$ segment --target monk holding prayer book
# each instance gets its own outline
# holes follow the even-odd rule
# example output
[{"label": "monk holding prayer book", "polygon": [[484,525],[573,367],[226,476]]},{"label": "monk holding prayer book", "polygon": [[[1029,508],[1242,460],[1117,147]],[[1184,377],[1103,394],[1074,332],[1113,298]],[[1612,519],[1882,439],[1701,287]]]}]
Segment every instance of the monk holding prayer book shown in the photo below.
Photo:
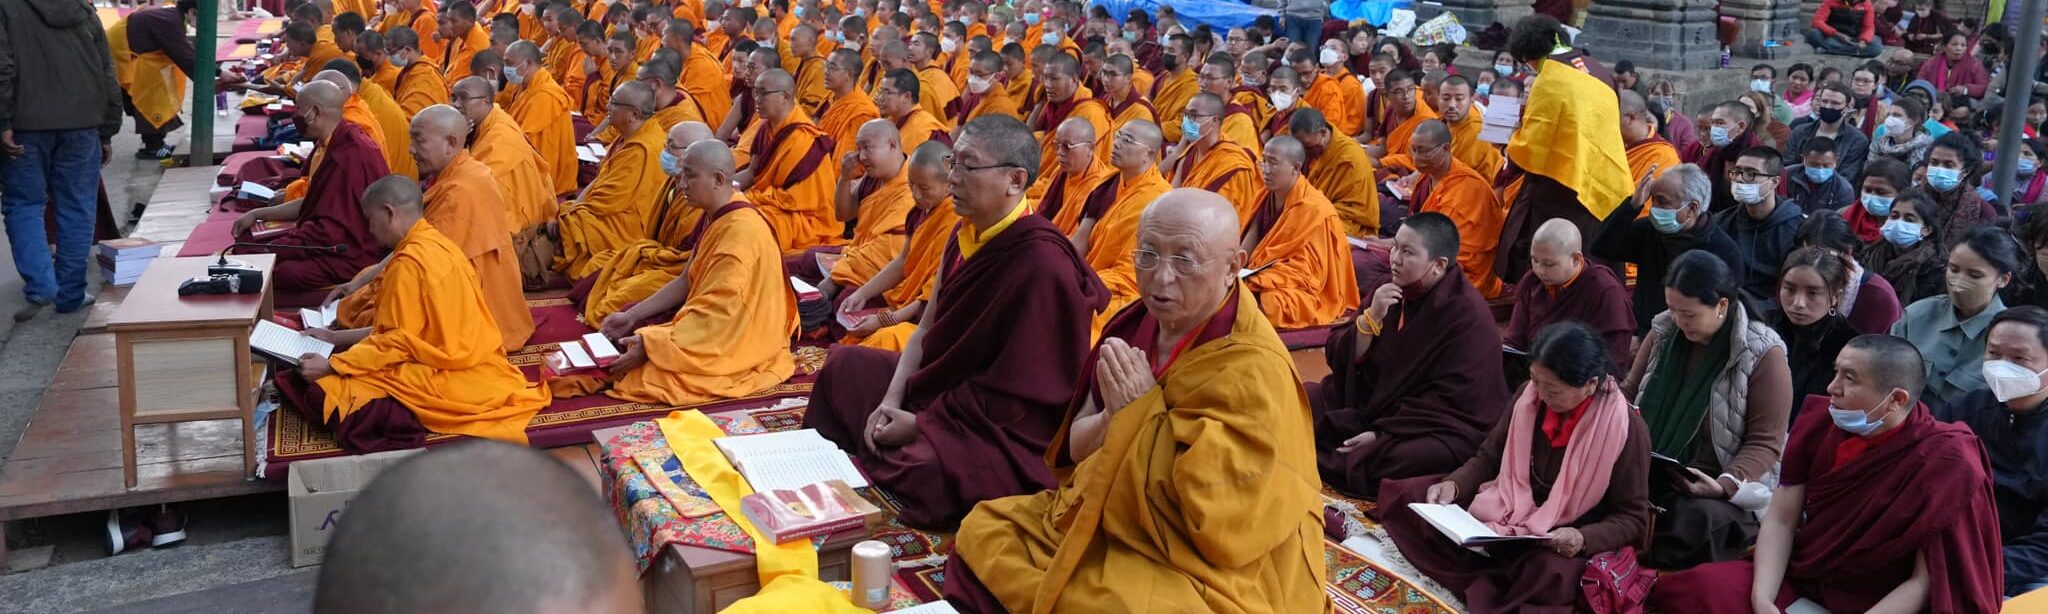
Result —
[{"label": "monk holding prayer book", "polygon": [[1582,239],[1576,226],[1567,220],[1553,219],[1540,226],[1531,242],[1531,270],[1514,286],[1515,304],[1503,340],[1504,346],[1526,350],[1536,333],[1555,323],[1571,320],[1588,326],[1606,342],[1609,359],[1615,361],[1614,373],[1625,373],[1632,361],[1631,342],[1635,329],[1628,291],[1613,271],[1605,266],[1588,260],[1582,250]]},{"label": "monk holding prayer book", "polygon": [[1320,486],[1315,468],[1308,405],[1287,350],[1234,273],[1248,261],[1236,244],[1238,225],[1234,205],[1211,193],[1185,189],[1169,193],[1142,215],[1134,258],[1143,299],[1113,318],[1087,360],[1043,459],[1061,477],[1057,489],[982,502],[961,522],[955,553],[946,566],[945,598],[979,612],[1324,612],[1330,608],[1325,583]]},{"label": "monk holding prayer book", "polygon": [[904,502],[901,519],[912,526],[941,527],[953,525],[978,501],[1042,490],[1055,484],[1043,457],[1058,424],[1058,407],[1070,398],[1088,346],[1090,322],[1108,296],[1070,241],[1041,216],[1029,215],[1024,196],[1038,171],[1036,141],[1023,123],[1009,117],[989,116],[967,123],[958,138],[949,176],[955,209],[964,219],[947,249],[935,281],[932,300],[902,355],[852,345],[834,348],[818,378],[806,424],[855,454],[874,481]]},{"label": "monk holding prayer book", "polygon": [[696,122],[682,122],[668,132],[662,153],[662,170],[667,177],[646,237],[593,256],[591,261],[592,275],[577,282],[570,295],[571,301],[579,301],[585,322],[602,322],[613,313],[645,299],[684,273],[697,238],[702,211],[688,203],[680,176],[682,156],[691,144],[714,138],[708,125]]},{"label": "monk holding prayer book", "polygon": [[[839,296],[839,316],[851,322],[845,342],[901,353],[929,303],[934,278],[952,236],[961,219],[949,201],[947,179],[950,150],[943,143],[927,142],[912,153],[905,169],[914,206],[905,216],[904,231],[908,238],[906,246],[866,283]],[[868,305],[879,298],[885,306],[869,310]]]},{"label": "monk holding prayer book", "polygon": [[[383,155],[361,125],[343,121],[343,107],[349,94],[331,82],[321,81],[307,84],[298,94],[294,121],[302,127],[301,134],[318,142],[304,198],[246,212],[233,225],[237,242],[255,241],[248,230],[258,222],[294,221],[295,225],[280,236],[265,237],[263,243],[286,246],[334,247],[333,251],[278,249],[271,280],[276,293],[286,295],[327,288],[349,280],[358,272],[381,259],[386,249],[372,234],[359,203],[368,184],[389,174]],[[278,307],[302,307],[308,305],[279,302]],[[254,252],[260,248],[237,248]]]}]

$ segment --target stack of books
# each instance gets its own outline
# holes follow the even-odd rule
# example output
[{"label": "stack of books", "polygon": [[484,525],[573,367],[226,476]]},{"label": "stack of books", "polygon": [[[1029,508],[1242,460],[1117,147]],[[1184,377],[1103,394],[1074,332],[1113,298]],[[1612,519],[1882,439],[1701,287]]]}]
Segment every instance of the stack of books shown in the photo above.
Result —
[{"label": "stack of books", "polygon": [[159,257],[162,246],[148,239],[138,236],[102,241],[97,245],[96,258],[100,264],[104,283],[119,286],[133,285],[139,279],[151,261]]}]

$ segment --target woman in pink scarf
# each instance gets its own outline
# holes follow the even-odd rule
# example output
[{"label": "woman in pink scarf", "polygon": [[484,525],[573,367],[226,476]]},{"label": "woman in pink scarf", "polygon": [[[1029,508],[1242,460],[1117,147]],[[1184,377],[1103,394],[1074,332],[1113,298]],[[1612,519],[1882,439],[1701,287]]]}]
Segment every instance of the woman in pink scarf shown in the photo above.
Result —
[{"label": "woman in pink scarf", "polygon": [[[1398,549],[1416,568],[1461,596],[1469,612],[1570,612],[1581,594],[1579,582],[1589,557],[1639,542],[1647,531],[1649,455],[1647,427],[1615,385],[1603,341],[1582,324],[1567,322],[1545,327],[1530,346],[1530,381],[1518,396],[1509,419],[1496,425],[1476,456],[1452,474],[1388,481],[1382,485],[1380,515]],[[1407,507],[1412,502],[1459,504],[1500,535],[1549,535],[1549,542],[1497,544],[1481,555],[1452,542]]]},{"label": "woman in pink scarf", "polygon": [[1974,99],[1982,99],[1989,82],[1989,75],[1981,61],[1971,53],[1971,37],[1966,31],[1956,30],[1947,34],[1943,45],[1935,56],[1922,63],[1916,78],[1932,83],[1937,90],[1945,94],[1962,94]]}]

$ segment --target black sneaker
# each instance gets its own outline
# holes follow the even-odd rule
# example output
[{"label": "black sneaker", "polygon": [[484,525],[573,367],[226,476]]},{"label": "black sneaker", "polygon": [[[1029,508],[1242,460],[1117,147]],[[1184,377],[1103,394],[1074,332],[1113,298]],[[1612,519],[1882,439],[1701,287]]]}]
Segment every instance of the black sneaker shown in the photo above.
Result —
[{"label": "black sneaker", "polygon": [[141,515],[131,510],[118,510],[110,510],[106,524],[109,556],[117,555],[130,550],[139,549],[150,546],[153,536],[151,529],[144,525]]},{"label": "black sneaker", "polygon": [[158,509],[148,515],[146,526],[153,534],[150,541],[152,547],[163,548],[176,546],[186,540],[186,531],[187,517],[181,510],[162,504]]},{"label": "black sneaker", "polygon": [[151,148],[146,147],[136,152],[135,158],[141,160],[160,160],[167,159],[173,156],[174,149],[167,145]]}]

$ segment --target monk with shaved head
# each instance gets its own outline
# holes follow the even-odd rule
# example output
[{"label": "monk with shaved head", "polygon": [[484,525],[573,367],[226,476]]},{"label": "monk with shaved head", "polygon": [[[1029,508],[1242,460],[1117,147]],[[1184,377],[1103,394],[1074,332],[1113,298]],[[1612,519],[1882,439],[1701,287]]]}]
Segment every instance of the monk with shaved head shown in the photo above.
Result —
[{"label": "monk with shaved head", "polygon": [[746,192],[749,200],[769,221],[783,253],[797,255],[812,247],[843,244],[840,234],[844,227],[833,218],[833,194],[839,182],[839,164],[827,158],[833,148],[829,140],[797,103],[792,75],[779,69],[769,69],[756,80],[753,92],[759,119],[747,130],[751,137],[741,145],[751,156],[748,166],[739,172],[736,179]]},{"label": "monk with shaved head", "polygon": [[840,176],[844,178],[834,192],[835,219],[853,227],[850,243],[842,248],[812,248],[808,255],[837,251],[841,256],[826,275],[815,260],[791,268],[792,275],[817,283],[826,305],[835,305],[839,289],[859,288],[902,253],[906,241],[903,223],[913,206],[905,155],[898,140],[896,128],[889,121],[876,119],[862,126],[857,137],[855,155],[841,161]]},{"label": "monk with shaved head", "polygon": [[1348,236],[1370,238],[1380,236],[1383,221],[1372,159],[1355,139],[1344,136],[1319,109],[1299,106],[1282,114],[1289,118],[1286,128],[1279,132],[1292,136],[1301,142],[1308,157],[1304,173],[1310,182],[1330,199],[1344,221]]},{"label": "monk with shaved head", "polygon": [[[412,154],[428,179],[424,197],[424,219],[460,248],[474,270],[488,314],[500,333],[506,353],[524,347],[535,326],[523,296],[519,265],[505,221],[506,205],[490,169],[470,155],[464,144],[470,135],[467,119],[452,106],[438,105],[425,109],[411,121]],[[375,320],[381,293],[377,286],[380,273],[388,266],[388,261],[365,270],[353,280],[332,290],[327,300],[340,300],[336,326],[345,340],[351,333],[364,334]]]},{"label": "monk with shaved head", "polygon": [[577,190],[578,159],[576,151],[576,138],[570,112],[575,108],[571,92],[558,83],[556,73],[543,63],[541,52],[531,42],[521,41],[508,46],[506,57],[506,74],[513,100],[506,110],[520,127],[525,137],[547,164],[543,167],[552,178],[551,186],[555,195],[572,194]]},{"label": "monk with shaved head", "polygon": [[392,92],[409,116],[428,106],[447,103],[449,98],[449,82],[444,79],[438,66],[421,47],[420,35],[407,27],[401,26],[390,34],[391,61],[398,71]]},{"label": "monk with shaved head", "polygon": [[795,82],[797,105],[814,117],[820,115],[829,97],[824,74],[827,62],[818,52],[818,31],[809,25],[799,25],[788,31],[789,53],[795,65],[792,75]]},{"label": "monk with shaved head", "polygon": [[945,597],[972,612],[1130,611],[1161,603],[1192,611],[1325,612],[1321,483],[1316,473],[1308,406],[1288,352],[1235,272],[1249,261],[1239,242],[1235,205],[1212,193],[1184,188],[1163,195],[1142,215],[1134,259],[1142,299],[1112,318],[1086,360],[1045,458],[1065,476],[1055,489],[983,502],[962,521],[955,552],[946,569]]},{"label": "monk with shaved head", "polygon": [[613,143],[597,170],[597,174],[578,199],[562,207],[557,224],[562,253],[555,266],[573,279],[581,279],[595,272],[590,263],[591,256],[623,245],[646,235],[652,210],[659,206],[658,198],[665,179],[660,160],[664,132],[651,118],[655,111],[653,91],[644,83],[634,81],[621,84],[610,99],[613,115],[608,121],[624,135]]},{"label": "monk with shaved head", "polygon": [[[860,286],[851,288],[838,298],[837,309],[855,321],[844,341],[880,349],[900,352],[916,327],[929,300],[934,279],[954,228],[960,219],[949,201],[947,179],[950,150],[944,143],[926,142],[909,155],[902,172],[914,206],[906,213],[902,232],[907,238],[905,247],[897,251],[894,258]],[[870,310],[869,305],[879,300],[883,308]]]},{"label": "monk with shaved head", "polygon": [[648,227],[648,234],[630,243],[593,255],[590,266],[594,273],[577,283],[569,297],[580,305],[586,322],[601,322],[627,305],[643,300],[684,273],[692,248],[701,210],[687,202],[681,178],[683,155],[692,144],[713,139],[711,129],[701,122],[682,122],[667,132],[661,156],[665,183],[659,193],[658,206]]},{"label": "monk with shaved head", "polygon": [[1163,144],[1163,137],[1157,125],[1141,120],[1125,124],[1109,139],[1112,145],[1109,161],[1117,176],[1108,184],[1114,186],[1114,199],[1077,245],[1085,244],[1084,258],[1111,294],[1108,307],[1094,318],[1093,328],[1097,333],[1117,311],[1140,298],[1136,281],[1136,271],[1131,262],[1131,254],[1136,247],[1140,217],[1157,198],[1171,190],[1171,186],[1158,171],[1157,164]]},{"label": "monk with shaved head", "polygon": [[1359,306],[1359,294],[1343,224],[1331,202],[1301,175],[1306,155],[1299,140],[1282,135],[1267,142],[1260,165],[1266,189],[1259,198],[1260,206],[1242,233],[1241,248],[1250,254],[1249,268],[1257,271],[1243,279],[1269,320],[1282,329],[1300,329],[1330,324]]},{"label": "monk with shaved head", "polygon": [[366,329],[347,331],[315,329],[308,334],[336,344],[332,356],[304,355],[297,370],[282,372],[276,380],[281,394],[311,421],[325,425],[346,452],[361,453],[418,447],[432,433],[463,435],[525,444],[528,422],[551,398],[546,384],[531,383],[507,360],[500,332],[475,271],[461,247],[426,219],[419,184],[404,177],[385,177],[366,189],[358,207],[376,241],[393,252],[377,275],[376,314]]},{"label": "monk with shaved head", "polygon": [[[600,496],[578,475],[559,462],[535,450],[488,442],[469,442],[435,449],[385,469],[350,505],[347,522],[335,531],[320,569],[312,610],[322,614],[361,612],[496,612],[513,614],[571,611],[610,614],[636,614],[644,610],[633,560]],[[445,547],[450,541],[467,544],[459,548]]]},{"label": "monk with shaved head", "polygon": [[385,90],[375,84],[362,81],[359,67],[352,60],[336,59],[316,79],[333,83],[352,93],[351,102],[366,110],[378,129],[370,133],[377,141],[391,173],[407,177],[417,177],[419,171],[409,155],[410,143],[408,128],[409,116]]},{"label": "monk with shaved head", "polygon": [[[835,144],[831,159],[839,162],[853,154],[858,131],[870,120],[881,117],[881,111],[874,99],[857,84],[862,68],[861,54],[847,49],[839,49],[826,56],[822,67],[823,87],[830,93],[817,114],[817,125]],[[906,146],[903,151],[911,151],[916,148]]]},{"label": "monk with shaved head", "polygon": [[1247,223],[1262,204],[1258,196],[1264,187],[1257,165],[1257,154],[1243,144],[1222,138],[1221,124],[1225,116],[1224,99],[1206,92],[1195,95],[1182,115],[1182,139],[1165,156],[1163,167],[1175,186],[1200,189],[1218,193],[1237,206],[1241,223]]},{"label": "monk with shaved head", "polygon": [[680,178],[686,202],[703,216],[685,272],[642,302],[606,317],[599,326],[604,334],[620,343],[625,353],[609,368],[615,381],[609,395],[636,402],[690,405],[751,395],[786,381],[795,371],[789,342],[798,325],[795,298],[788,285],[773,228],[765,215],[732,187],[734,163],[730,149],[720,141],[706,140],[690,145],[680,158]]},{"label": "monk with shaved head", "polygon": [[545,160],[525,138],[515,119],[495,102],[492,85],[482,78],[472,77],[457,82],[451,97],[452,104],[464,117],[468,126],[469,154],[489,168],[503,198],[506,229],[515,235],[531,235],[533,229],[554,219],[558,206]]},{"label": "monk with shaved head", "polygon": [[[1057,175],[1060,153],[1054,142],[1059,127],[1070,119],[1080,119],[1092,126],[1094,135],[1106,135],[1112,132],[1108,106],[1081,84],[1084,77],[1079,60],[1065,54],[1054,54],[1046,60],[1044,69],[1037,74],[1037,81],[1042,85],[1044,96],[1040,104],[1034,105],[1025,122],[1040,136],[1041,154],[1038,174],[1042,177]],[[1027,196],[1036,199],[1041,198],[1050,187],[1049,183],[1034,186]]]},{"label": "monk with shaved head", "polygon": [[653,58],[640,64],[635,79],[647,85],[654,92],[657,110],[653,118],[664,132],[682,122],[704,122],[705,118],[701,107],[685,92],[674,86],[679,74],[679,58],[671,51],[663,49],[657,51]]},{"label": "monk with shaved head", "polygon": [[[698,31],[694,21],[689,19],[672,19],[663,29],[662,46],[676,51],[682,59],[678,86],[687,92],[690,98],[699,105],[705,123],[714,127],[720,125],[730,111],[733,103],[726,79],[725,71],[710,45],[699,44],[696,39]],[[689,10],[687,1],[681,10]]]},{"label": "monk with shaved head", "polygon": [[1054,165],[1038,180],[1045,185],[1038,207],[1038,213],[1052,221],[1055,228],[1075,240],[1077,251],[1086,253],[1086,235],[1114,201],[1116,169],[1109,165],[1107,156],[1098,155],[1099,143],[1108,132],[1098,133],[1094,125],[1082,118],[1073,118],[1060,123],[1047,144],[1055,152]]},{"label": "monk with shaved head", "polygon": [[475,54],[490,47],[489,37],[477,23],[478,14],[474,5],[468,2],[445,2],[441,8],[438,38],[444,45],[435,58],[445,80],[451,82],[470,76],[470,60]]},{"label": "monk with shaved head", "polygon": [[1407,138],[1408,163],[1416,170],[1405,183],[1411,209],[1416,212],[1439,212],[1449,217],[1458,225],[1461,251],[1457,259],[1458,267],[1482,296],[1490,300],[1506,293],[1501,280],[1495,276],[1497,248],[1505,211],[1493,189],[1493,182],[1453,154],[1453,134],[1441,120],[1429,119],[1412,125]]},{"label": "monk with shaved head", "polygon": [[[390,174],[382,152],[360,124],[343,121],[343,109],[349,94],[329,81],[309,82],[298,94],[294,122],[301,127],[301,135],[316,142],[317,148],[310,165],[304,197],[249,211],[236,220],[233,229],[237,242],[258,242],[248,231],[258,221],[292,222],[296,225],[278,235],[268,236],[259,242],[277,245],[319,247],[340,246],[335,252],[280,248],[270,277],[281,307],[309,307],[322,290],[346,281],[383,256],[386,248],[373,237],[358,204],[370,183]],[[258,253],[263,248],[239,248]]]},{"label": "monk with shaved head", "polygon": [[1613,373],[1625,373],[1634,355],[1628,350],[1635,328],[1628,293],[1616,273],[1602,264],[1588,260],[1583,252],[1583,238],[1575,225],[1564,219],[1553,219],[1540,226],[1531,241],[1529,271],[1516,284],[1514,310],[1502,340],[1506,346],[1527,350],[1537,332],[1558,321],[1575,321],[1586,325],[1606,343]]},{"label": "monk with shaved head", "polygon": [[968,64],[964,88],[960,96],[948,110],[949,120],[961,123],[986,115],[994,114],[1021,118],[1024,113],[1020,110],[1021,100],[1011,95],[1010,90],[1004,82],[1005,64],[1003,56],[993,52],[977,52]]}]

